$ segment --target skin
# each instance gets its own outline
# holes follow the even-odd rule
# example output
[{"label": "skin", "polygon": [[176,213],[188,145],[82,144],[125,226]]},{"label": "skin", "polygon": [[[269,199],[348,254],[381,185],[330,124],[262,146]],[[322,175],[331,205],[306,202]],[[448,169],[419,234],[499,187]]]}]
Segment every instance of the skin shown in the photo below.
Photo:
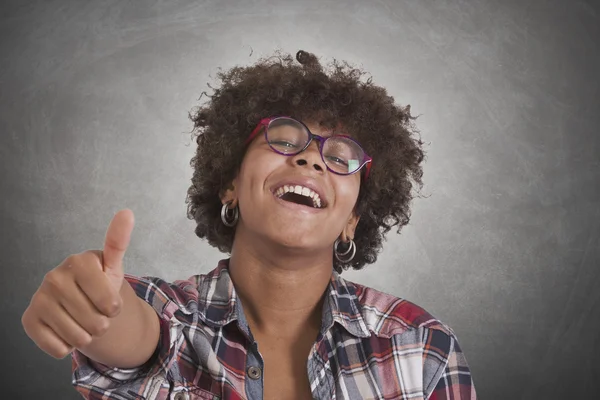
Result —
[{"label": "skin", "polygon": [[64,358],[76,348],[91,359],[111,366],[125,368],[136,367],[145,363],[151,356],[156,348],[159,337],[159,323],[157,314],[149,304],[139,298],[124,278],[123,258],[129,244],[134,224],[133,213],[126,208],[115,215],[108,228],[103,251],[91,250],[69,256],[58,266],[47,273],[22,317],[22,324],[27,335],[46,353],[57,359]]},{"label": "skin", "polygon": [[[265,361],[265,399],[288,398],[311,398],[306,369],[306,360],[320,328],[323,295],[331,277],[333,261],[333,244],[338,237],[345,241],[353,237],[358,220],[354,212],[360,186],[360,173],[342,177],[327,170],[321,158],[316,142],[312,142],[305,151],[295,156],[286,157],[273,152],[261,134],[249,146],[237,178],[222,198],[223,203],[232,202],[240,207],[240,217],[237,225],[230,261],[230,273],[246,314],[250,327]],[[327,207],[316,213],[287,207],[276,200],[272,192],[280,182],[299,176],[313,178],[325,195]],[[326,137],[330,134],[316,124],[306,124],[313,133]]]},{"label": "skin", "polygon": [[[353,238],[358,219],[354,213],[360,185],[360,173],[342,177],[327,170],[320,156],[316,141],[299,155],[286,157],[272,151],[261,134],[248,147],[238,175],[221,198],[224,204],[231,201],[233,206],[239,205],[240,211],[230,261],[230,274],[245,311],[250,327],[265,362],[265,399],[311,399],[306,367],[307,359],[321,325],[323,295],[332,274],[334,241],[339,238],[345,241]],[[124,278],[123,259],[129,244],[134,225],[133,213],[126,208],[115,215],[108,228],[103,250],[92,250],[70,256],[46,275],[22,317],[22,324],[27,335],[46,353],[58,359],[66,357],[76,348],[91,359],[113,367],[130,368],[144,364],[153,354],[159,339],[159,319],[152,307],[138,297]],[[318,211],[278,200],[272,193],[277,184],[299,177],[309,179],[320,188],[327,206]],[[317,125],[306,123],[310,130],[322,136],[330,135]]]}]

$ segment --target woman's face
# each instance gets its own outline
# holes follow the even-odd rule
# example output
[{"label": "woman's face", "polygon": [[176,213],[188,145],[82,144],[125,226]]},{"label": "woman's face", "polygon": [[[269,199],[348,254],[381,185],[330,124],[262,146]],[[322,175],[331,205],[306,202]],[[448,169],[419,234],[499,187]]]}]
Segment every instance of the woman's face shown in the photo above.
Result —
[{"label": "woman's face", "polygon": [[[353,212],[360,189],[360,173],[344,176],[338,175],[328,171],[319,153],[317,141],[313,141],[306,150],[294,156],[285,156],[274,152],[267,143],[263,134],[259,134],[249,145],[238,175],[234,182],[234,191],[227,193],[237,199],[240,210],[240,219],[236,229],[243,229],[254,237],[272,241],[286,247],[310,249],[329,248],[343,231],[350,238],[354,238],[354,229],[358,221]],[[315,134],[327,137],[331,134],[316,124],[306,123],[307,127]],[[285,193],[290,191],[302,193]]]}]

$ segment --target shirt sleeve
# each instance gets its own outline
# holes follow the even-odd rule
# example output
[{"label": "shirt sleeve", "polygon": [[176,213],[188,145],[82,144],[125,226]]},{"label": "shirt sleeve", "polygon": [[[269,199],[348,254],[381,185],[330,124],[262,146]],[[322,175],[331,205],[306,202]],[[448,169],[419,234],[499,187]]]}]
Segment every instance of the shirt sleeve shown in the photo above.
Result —
[{"label": "shirt sleeve", "polygon": [[138,297],[150,304],[159,316],[160,330],[159,342],[153,355],[145,365],[127,369],[111,367],[92,360],[76,349],[72,354],[72,383],[76,390],[86,399],[115,399],[134,398],[145,399],[154,397],[150,391],[159,391],[169,366],[177,359],[178,351],[176,344],[182,333],[182,324],[176,316],[181,313],[181,306],[186,304],[191,296],[197,293],[193,280],[179,281],[168,283],[159,278],[151,277],[137,277],[129,275],[124,276],[134,290]]},{"label": "shirt sleeve", "polygon": [[435,363],[437,366],[429,384],[425,386],[426,392],[431,394],[426,399],[433,400],[476,400],[477,396],[469,367],[455,334],[450,330],[446,332],[436,330],[432,330],[430,338],[426,343],[425,359],[424,364],[430,364]]}]

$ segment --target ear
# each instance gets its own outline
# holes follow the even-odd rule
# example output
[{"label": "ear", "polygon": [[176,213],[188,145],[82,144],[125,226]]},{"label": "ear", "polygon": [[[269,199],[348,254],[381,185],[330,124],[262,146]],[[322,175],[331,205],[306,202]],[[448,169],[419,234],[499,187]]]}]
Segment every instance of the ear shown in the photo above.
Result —
[{"label": "ear", "polygon": [[341,239],[343,242],[347,242],[351,239],[354,239],[355,231],[357,225],[360,219],[360,217],[356,214],[355,210],[353,210],[344,229],[341,234]]},{"label": "ear", "polygon": [[227,187],[221,190],[220,197],[222,204],[231,203],[231,207],[237,206],[238,199],[236,190],[237,178],[235,178]]}]

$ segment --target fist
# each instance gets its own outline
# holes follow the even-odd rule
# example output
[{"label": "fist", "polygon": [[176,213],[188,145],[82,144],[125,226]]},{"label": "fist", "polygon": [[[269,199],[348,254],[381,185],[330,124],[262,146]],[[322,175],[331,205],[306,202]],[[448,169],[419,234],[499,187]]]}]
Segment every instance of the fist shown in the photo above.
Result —
[{"label": "fist", "polygon": [[82,349],[91,344],[95,338],[101,337],[110,327],[111,319],[118,315],[121,309],[122,302],[120,291],[124,278],[122,262],[129,243],[134,224],[133,212],[126,209],[116,213],[108,228],[103,250],[91,250],[69,256],[59,265],[47,273],[22,317],[22,324],[27,335],[46,353],[56,358],[64,358],[75,349]]}]

